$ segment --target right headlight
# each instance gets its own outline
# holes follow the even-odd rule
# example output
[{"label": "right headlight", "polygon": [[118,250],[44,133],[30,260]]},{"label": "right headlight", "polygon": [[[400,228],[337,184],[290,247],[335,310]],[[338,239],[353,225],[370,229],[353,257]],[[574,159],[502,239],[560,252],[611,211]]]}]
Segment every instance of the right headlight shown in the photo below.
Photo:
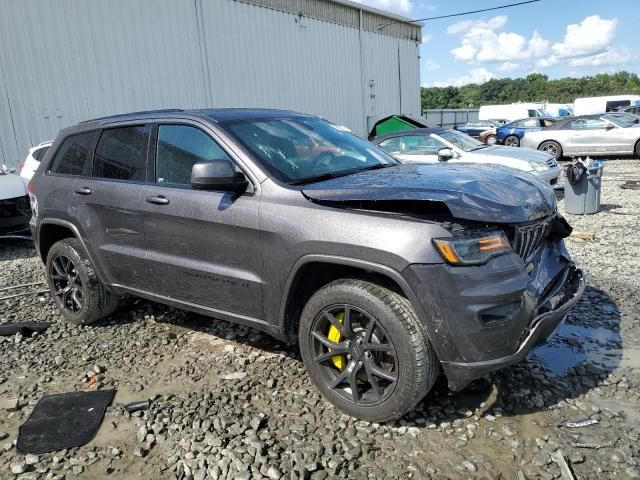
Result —
[{"label": "right headlight", "polygon": [[546,164],[542,162],[530,161],[528,163],[532,170],[533,171],[543,171],[549,168]]},{"label": "right headlight", "polygon": [[512,251],[511,245],[503,232],[493,232],[472,236],[443,238],[433,239],[433,243],[436,248],[444,260],[451,265],[477,265],[485,263],[492,258]]}]

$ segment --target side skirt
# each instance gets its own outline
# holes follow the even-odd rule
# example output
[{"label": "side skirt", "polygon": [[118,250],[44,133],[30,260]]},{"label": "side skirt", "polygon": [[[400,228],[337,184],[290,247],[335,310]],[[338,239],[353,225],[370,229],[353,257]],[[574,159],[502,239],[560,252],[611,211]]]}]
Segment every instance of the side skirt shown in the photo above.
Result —
[{"label": "side skirt", "polygon": [[170,297],[155,294],[150,292],[116,284],[110,284],[109,287],[119,294],[129,294],[149,300],[197,313],[214,318],[244,325],[260,330],[280,340],[284,340],[284,335],[279,327],[271,324],[266,321],[252,317],[237,314],[214,308],[180,300]]}]

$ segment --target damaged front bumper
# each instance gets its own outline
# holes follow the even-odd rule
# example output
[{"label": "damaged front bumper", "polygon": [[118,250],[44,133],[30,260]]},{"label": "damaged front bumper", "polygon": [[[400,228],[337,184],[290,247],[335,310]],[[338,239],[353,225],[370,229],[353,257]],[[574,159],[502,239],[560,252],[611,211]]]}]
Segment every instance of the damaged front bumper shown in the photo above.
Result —
[{"label": "damaged front bumper", "polygon": [[582,272],[574,266],[561,240],[548,243],[525,265],[518,255],[510,254],[495,258],[485,265],[469,267],[454,267],[447,265],[412,265],[405,270],[404,275],[414,285],[418,285],[417,295],[422,307],[426,329],[437,353],[452,390],[459,391],[474,379],[522,360],[533,347],[547,340],[561,323],[570,309],[580,300],[585,287],[585,280]]}]

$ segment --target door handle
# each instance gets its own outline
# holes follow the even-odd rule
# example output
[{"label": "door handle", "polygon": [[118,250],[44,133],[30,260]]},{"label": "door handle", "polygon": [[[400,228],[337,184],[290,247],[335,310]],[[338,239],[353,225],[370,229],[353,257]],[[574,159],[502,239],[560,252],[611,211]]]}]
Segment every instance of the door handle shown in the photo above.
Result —
[{"label": "door handle", "polygon": [[74,193],[81,195],[90,195],[92,192],[91,188],[83,187],[75,190]]},{"label": "door handle", "polygon": [[146,202],[159,205],[166,205],[170,203],[169,199],[161,195],[157,196],[147,196],[146,198]]}]

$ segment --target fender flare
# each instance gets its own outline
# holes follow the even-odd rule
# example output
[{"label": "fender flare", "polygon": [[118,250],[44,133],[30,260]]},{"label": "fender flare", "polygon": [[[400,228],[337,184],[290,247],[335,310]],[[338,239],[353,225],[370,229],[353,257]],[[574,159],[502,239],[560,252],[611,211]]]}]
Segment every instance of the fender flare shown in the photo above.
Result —
[{"label": "fender flare", "polygon": [[[40,245],[41,229],[43,225],[49,224],[64,227],[70,230],[74,236],[81,244],[85,252],[94,268],[95,273],[101,283],[105,283],[101,273],[96,267],[96,264],[91,253],[86,244],[76,225],[68,221],[55,218],[44,218],[37,223],[36,236],[34,239],[34,243],[38,252],[42,259],[42,255],[40,251]],[[42,260],[46,263],[46,257]]]},{"label": "fender flare", "polygon": [[430,337],[428,330],[430,330],[425,312],[415,293],[408,283],[399,271],[385,265],[353,258],[321,254],[309,254],[301,257],[295,262],[291,269],[287,278],[281,301],[279,312],[279,329],[286,337],[286,320],[285,316],[286,308],[294,279],[301,268],[309,263],[316,262],[329,263],[358,268],[371,271],[386,276],[395,282],[409,301],[414,309],[425,329],[425,334]]}]

